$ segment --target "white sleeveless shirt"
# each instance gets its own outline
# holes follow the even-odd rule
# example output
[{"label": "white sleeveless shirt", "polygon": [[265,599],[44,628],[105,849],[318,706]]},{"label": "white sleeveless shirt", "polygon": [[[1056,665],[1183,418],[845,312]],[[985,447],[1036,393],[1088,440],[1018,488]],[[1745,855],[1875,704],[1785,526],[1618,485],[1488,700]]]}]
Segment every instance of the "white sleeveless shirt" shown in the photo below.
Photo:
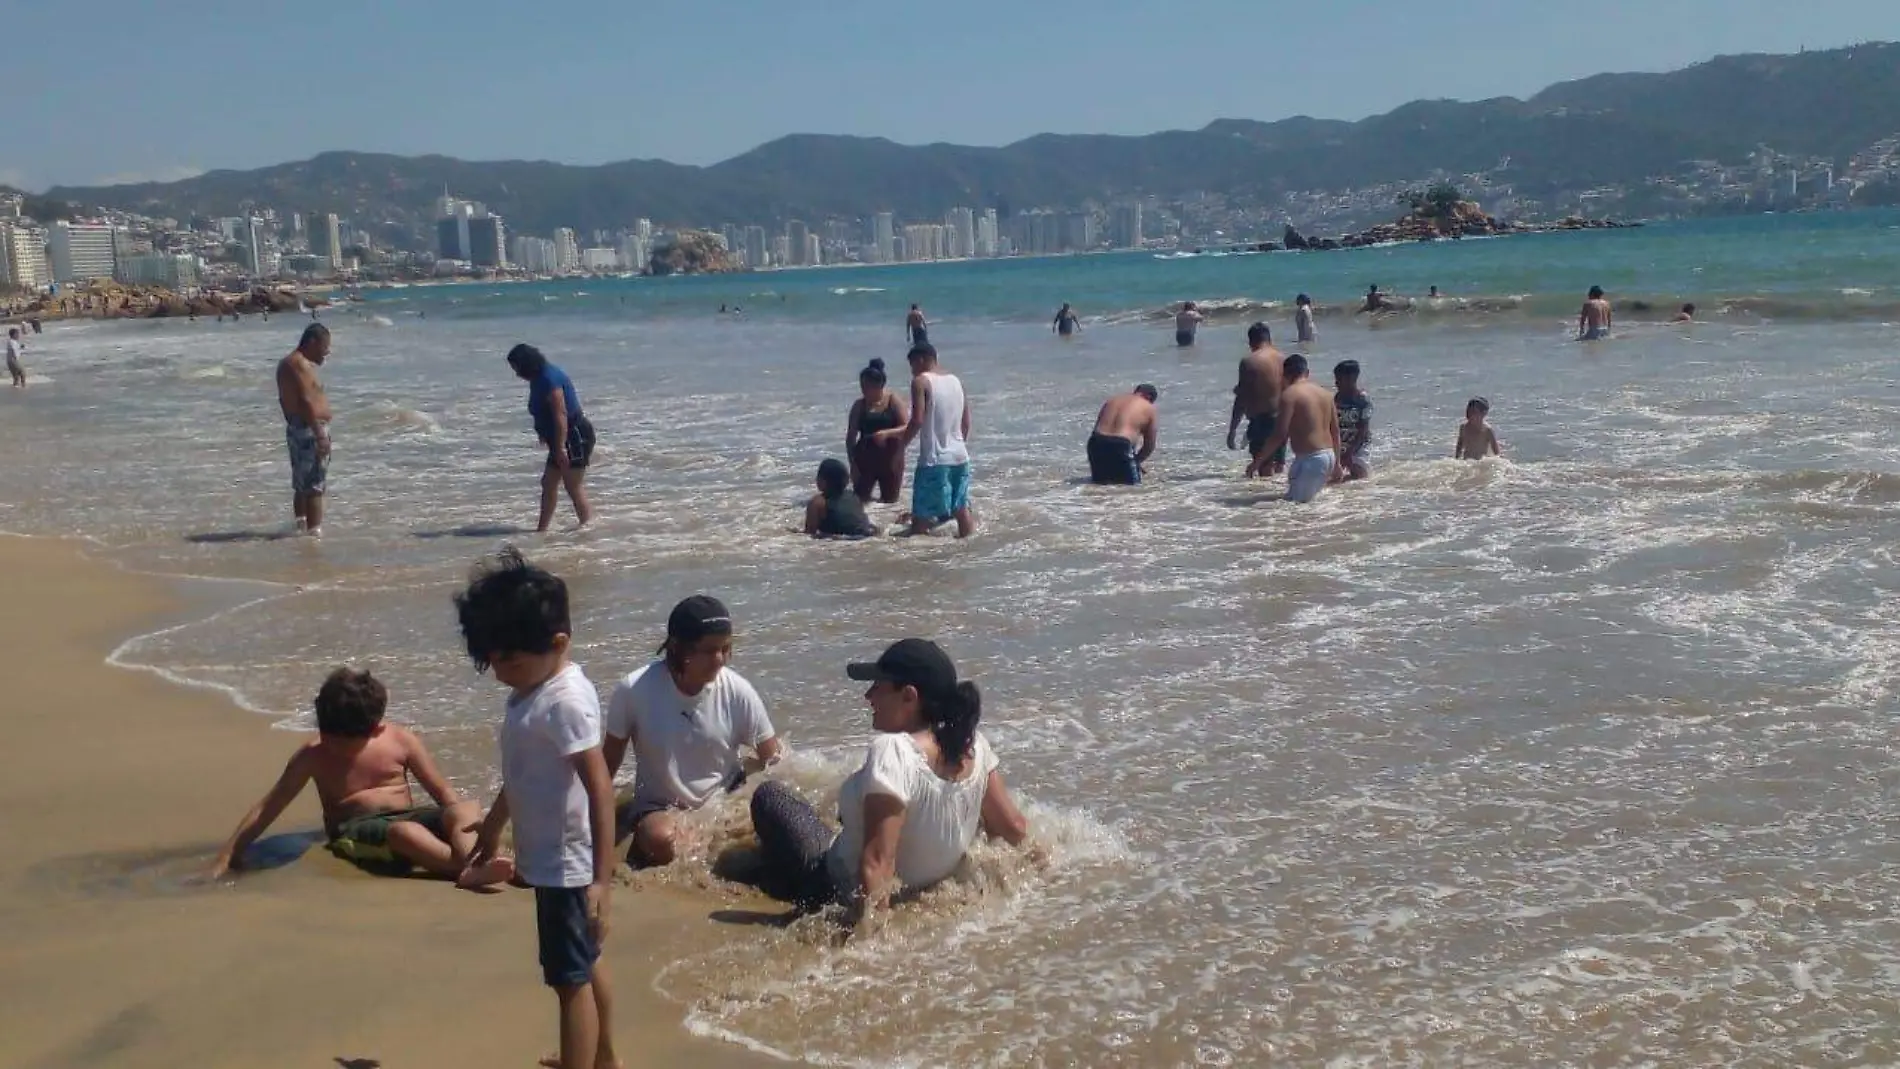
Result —
[{"label": "white sleeveless shirt", "polygon": [[962,430],[962,420],[966,403],[963,387],[956,375],[939,372],[925,372],[928,401],[928,422],[919,435],[918,462],[920,467],[967,464],[969,456]]}]

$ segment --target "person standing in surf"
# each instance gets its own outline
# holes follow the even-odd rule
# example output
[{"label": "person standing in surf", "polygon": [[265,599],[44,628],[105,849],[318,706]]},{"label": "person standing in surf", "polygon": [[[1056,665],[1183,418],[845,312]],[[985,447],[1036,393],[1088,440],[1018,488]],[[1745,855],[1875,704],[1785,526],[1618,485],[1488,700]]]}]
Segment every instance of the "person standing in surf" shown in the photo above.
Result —
[{"label": "person standing in surf", "polygon": [[958,538],[968,537],[976,527],[969,505],[970,460],[966,442],[971,426],[971,412],[960,378],[940,370],[937,350],[927,343],[912,347],[907,358],[913,373],[910,418],[904,427],[881,431],[875,436],[881,440],[899,442],[902,449],[915,439],[919,442],[917,466],[912,478],[912,504],[909,516],[910,534],[924,534],[955,518]]},{"label": "person standing in surf", "polygon": [[18,327],[9,328],[5,347],[7,368],[10,374],[13,388],[26,388],[27,381],[21,358],[25,349],[25,344],[21,339],[21,333]]},{"label": "person standing in surf", "polygon": [[1158,445],[1157,387],[1143,382],[1130,393],[1110,398],[1101,408],[1086,447],[1092,482],[1099,485],[1138,485],[1145,471],[1145,463]]},{"label": "person standing in surf", "polygon": [[1064,302],[1055,317],[1052,326],[1052,330],[1062,337],[1069,337],[1080,331],[1081,327],[1079,318],[1068,302]]},{"label": "person standing in surf", "polygon": [[1611,306],[1605,297],[1604,290],[1599,286],[1591,286],[1587,299],[1580,311],[1578,323],[1578,341],[1596,341],[1609,337],[1613,318]]},{"label": "person standing in surf", "polygon": [[1316,330],[1315,317],[1310,296],[1303,293],[1297,296],[1295,319],[1297,341],[1303,344],[1316,342]]},{"label": "person standing in surf", "polygon": [[275,373],[278,396],[285,423],[293,490],[293,510],[298,532],[320,537],[331,445],[328,425],[332,418],[332,410],[317,374],[330,352],[330,331],[319,322],[307,325],[296,348],[280,360]]},{"label": "person standing in surf", "polygon": [[584,489],[584,479],[595,444],[595,429],[582,410],[579,394],[569,375],[548,361],[536,347],[523,343],[513,347],[505,359],[516,375],[529,383],[528,406],[537,436],[549,454],[542,474],[537,534],[549,530],[563,485],[574,508],[579,526],[586,526],[592,518],[592,510]]},{"label": "person standing in surf", "polygon": [[[1286,500],[1301,503],[1312,502],[1327,485],[1337,464],[1341,443],[1337,412],[1333,397],[1311,381],[1306,358],[1298,353],[1285,358],[1283,365],[1285,384],[1280,401],[1280,416],[1273,436],[1262,451],[1263,456],[1270,456],[1282,446],[1290,446],[1293,458],[1287,469],[1288,481]],[[1257,456],[1249,471],[1250,475],[1263,474],[1262,457]]]},{"label": "person standing in surf", "polygon": [[906,332],[907,342],[914,346],[928,344],[927,332],[928,324],[925,316],[918,304],[912,303],[909,309],[906,320]]},{"label": "person standing in surf", "polygon": [[1237,436],[1243,416],[1247,421],[1247,439],[1250,455],[1249,473],[1276,474],[1283,467],[1285,459],[1283,451],[1272,457],[1263,456],[1263,449],[1275,431],[1284,379],[1282,353],[1272,344],[1270,328],[1263,322],[1257,322],[1248,329],[1249,354],[1240,361],[1226,443],[1230,450],[1238,448]]},{"label": "person standing in surf", "polygon": [[879,501],[889,504],[899,500],[904,479],[904,448],[900,441],[879,437],[881,431],[903,428],[910,419],[905,400],[889,389],[885,361],[874,358],[859,374],[861,397],[852,404],[848,417],[845,446],[853,492],[862,501],[869,501],[875,488]]},{"label": "person standing in surf", "polygon": [[1205,318],[1193,301],[1186,301],[1175,315],[1176,341],[1178,347],[1186,348],[1194,345],[1198,328]]}]

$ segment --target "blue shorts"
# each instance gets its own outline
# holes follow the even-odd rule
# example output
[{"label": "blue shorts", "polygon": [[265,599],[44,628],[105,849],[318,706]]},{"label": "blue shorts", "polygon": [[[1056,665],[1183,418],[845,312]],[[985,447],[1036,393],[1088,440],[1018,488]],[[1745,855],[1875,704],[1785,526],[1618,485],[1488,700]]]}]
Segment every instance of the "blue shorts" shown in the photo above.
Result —
[{"label": "blue shorts", "polygon": [[590,982],[594,965],[600,957],[600,948],[593,936],[586,915],[586,886],[573,888],[534,887],[539,957],[546,985],[552,987],[577,987]]},{"label": "blue shorts", "polygon": [[967,508],[970,477],[968,462],[962,464],[919,466],[913,477],[911,511],[913,519],[936,523],[946,522],[957,512]]}]

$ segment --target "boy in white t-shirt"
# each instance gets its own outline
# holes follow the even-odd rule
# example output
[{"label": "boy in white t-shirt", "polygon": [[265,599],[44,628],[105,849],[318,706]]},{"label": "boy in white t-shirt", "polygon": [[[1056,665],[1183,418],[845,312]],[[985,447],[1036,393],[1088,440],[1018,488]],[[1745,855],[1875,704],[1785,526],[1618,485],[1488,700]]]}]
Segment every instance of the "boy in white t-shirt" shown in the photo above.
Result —
[{"label": "boy in white t-shirt", "polygon": [[[697,594],[678,603],[670,613],[660,659],[626,676],[609,697],[604,755],[610,774],[618,772],[630,747],[636,758],[635,795],[626,815],[634,830],[629,862],[637,856],[654,865],[670,864],[678,854],[679,830],[673,812],[699,809],[719,793],[738,787],[747,774],[775,761],[783,751],[763,701],[749,682],[727,666],[732,654],[733,621],[724,603],[710,596]],[[748,763],[741,750],[753,749],[757,761]]]},{"label": "boy in white t-shirt", "polygon": [[5,345],[6,364],[11,377],[13,388],[24,388],[27,384],[21,358],[25,349],[25,344],[22,340],[19,328],[9,328]]},{"label": "boy in white t-shirt", "polygon": [[558,995],[560,1019],[559,1069],[618,1065],[612,1046],[608,977],[599,960],[608,925],[610,892],[614,870],[612,781],[602,754],[598,696],[580,668],[569,662],[571,628],[567,590],[562,580],[528,563],[512,548],[479,571],[455,601],[467,650],[478,670],[492,669],[497,680],[512,689],[499,735],[503,784],[479,833],[465,876],[471,877],[496,854],[502,829],[514,819],[517,872],[534,889],[540,961],[546,982]]}]

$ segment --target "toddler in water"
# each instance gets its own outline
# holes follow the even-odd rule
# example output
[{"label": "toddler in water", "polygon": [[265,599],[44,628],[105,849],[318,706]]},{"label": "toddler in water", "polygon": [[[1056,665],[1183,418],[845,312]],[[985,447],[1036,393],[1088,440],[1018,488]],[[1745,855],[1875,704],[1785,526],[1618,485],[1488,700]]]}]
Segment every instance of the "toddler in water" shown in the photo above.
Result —
[{"label": "toddler in water", "polygon": [[1482,396],[1471,399],[1467,404],[1465,421],[1459,428],[1454,455],[1455,459],[1481,459],[1488,455],[1501,455],[1501,447],[1493,429],[1486,420],[1490,406],[1487,400]]},{"label": "toddler in water", "polygon": [[815,538],[832,538],[855,539],[875,536],[879,531],[867,518],[861,500],[851,490],[849,469],[843,462],[833,458],[828,458],[820,464],[815,481],[817,492],[807,503],[804,532]]}]

